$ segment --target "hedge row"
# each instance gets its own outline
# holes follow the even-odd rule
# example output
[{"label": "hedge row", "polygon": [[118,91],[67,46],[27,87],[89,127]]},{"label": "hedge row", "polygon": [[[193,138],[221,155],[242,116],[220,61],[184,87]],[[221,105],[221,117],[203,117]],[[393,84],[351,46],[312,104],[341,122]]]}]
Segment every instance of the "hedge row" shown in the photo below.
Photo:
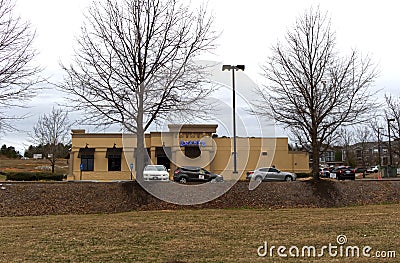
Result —
[{"label": "hedge row", "polygon": [[61,181],[66,177],[62,174],[54,174],[42,172],[11,172],[5,174],[6,176],[6,180],[15,181],[44,181],[42,180],[49,181]]}]

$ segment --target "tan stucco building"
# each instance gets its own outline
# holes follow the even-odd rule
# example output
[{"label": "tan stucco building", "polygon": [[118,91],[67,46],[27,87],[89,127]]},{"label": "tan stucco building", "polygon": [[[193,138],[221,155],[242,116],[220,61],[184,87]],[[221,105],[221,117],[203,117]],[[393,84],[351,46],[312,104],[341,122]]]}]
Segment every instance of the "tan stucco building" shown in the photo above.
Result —
[{"label": "tan stucco building", "polygon": [[[232,156],[233,148],[232,138],[215,136],[217,125],[193,124],[187,125],[168,125],[169,132],[151,132],[145,135],[145,145],[148,155],[147,163],[162,164],[169,168],[171,177],[175,169],[180,166],[200,166],[215,173],[223,175],[225,179],[233,179],[233,163]],[[135,153],[136,137],[130,134],[112,133],[87,133],[83,130],[72,130],[72,147],[70,157],[70,165],[69,180],[128,180],[135,177]],[[297,151],[293,152],[288,150],[288,138],[242,138],[238,137],[237,142],[237,168],[241,180],[246,178],[246,172],[259,167],[275,165],[279,170],[294,172],[309,172],[308,153]]]}]

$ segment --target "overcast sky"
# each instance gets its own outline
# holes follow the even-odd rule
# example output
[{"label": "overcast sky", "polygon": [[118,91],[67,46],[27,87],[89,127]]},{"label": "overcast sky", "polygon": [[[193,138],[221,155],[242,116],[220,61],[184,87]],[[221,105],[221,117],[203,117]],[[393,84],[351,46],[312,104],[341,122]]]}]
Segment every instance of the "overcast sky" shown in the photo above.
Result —
[{"label": "overcast sky", "polygon": [[[380,90],[378,96],[389,93],[400,97],[400,68],[398,64],[400,60],[400,38],[399,33],[400,17],[398,13],[400,9],[400,2],[395,0],[372,1],[338,0],[334,1],[290,0],[269,1],[263,0],[250,0],[246,1],[232,0],[209,0],[208,6],[215,16],[215,29],[223,33],[218,40],[219,47],[214,53],[203,56],[203,58],[228,64],[246,64],[246,75],[259,85],[263,80],[260,75],[260,67],[270,53],[270,47],[284,37],[287,30],[291,28],[295,21],[304,11],[312,6],[320,6],[321,11],[328,11],[332,21],[332,29],[336,31],[338,46],[343,55],[348,54],[351,48],[357,48],[365,54],[370,54],[379,66],[380,75],[375,84],[376,90]],[[16,12],[24,19],[30,21],[37,34],[35,44],[40,53],[37,62],[46,69],[44,73],[55,81],[61,79],[62,73],[59,67],[59,60],[67,64],[72,54],[74,39],[79,33],[83,18],[82,12],[92,2],[88,0],[18,0]],[[62,101],[61,96],[46,91],[29,103],[32,117],[15,123],[16,128],[27,131],[31,130],[39,115],[44,113],[48,113],[52,106]],[[15,146],[20,150],[27,144],[26,140],[27,136],[26,132],[21,132],[3,135],[0,139],[0,143]],[[202,1],[193,0],[194,6]]]}]

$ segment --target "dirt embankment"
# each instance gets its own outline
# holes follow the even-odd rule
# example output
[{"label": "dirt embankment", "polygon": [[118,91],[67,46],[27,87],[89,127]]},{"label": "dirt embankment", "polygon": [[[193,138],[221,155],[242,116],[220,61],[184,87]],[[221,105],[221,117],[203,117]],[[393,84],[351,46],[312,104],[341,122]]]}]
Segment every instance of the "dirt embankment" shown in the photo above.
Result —
[{"label": "dirt embankment", "polygon": [[304,207],[335,207],[357,205],[388,203],[400,203],[400,181],[350,181],[340,182],[332,180],[321,180],[321,182],[305,181],[274,183],[263,183],[254,190],[248,191],[248,182],[238,182],[225,194],[214,200],[200,205],[188,206],[175,205],[161,201],[148,193],[136,182],[112,182],[108,183],[88,182],[30,183],[0,182],[0,216],[15,216],[61,214],[113,213],[137,210],[180,209],[219,208],[281,208]]}]

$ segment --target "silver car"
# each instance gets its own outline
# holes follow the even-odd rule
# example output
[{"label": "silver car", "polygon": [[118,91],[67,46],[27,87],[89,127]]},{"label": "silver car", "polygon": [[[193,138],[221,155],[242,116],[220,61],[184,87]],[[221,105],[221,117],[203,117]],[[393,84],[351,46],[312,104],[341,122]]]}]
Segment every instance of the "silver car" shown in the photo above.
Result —
[{"label": "silver car", "polygon": [[265,181],[293,181],[297,178],[296,174],[288,172],[283,172],[275,168],[271,167],[262,167],[264,168],[259,168],[255,170],[254,171],[251,175],[250,181],[251,180],[253,180],[258,182]]}]

